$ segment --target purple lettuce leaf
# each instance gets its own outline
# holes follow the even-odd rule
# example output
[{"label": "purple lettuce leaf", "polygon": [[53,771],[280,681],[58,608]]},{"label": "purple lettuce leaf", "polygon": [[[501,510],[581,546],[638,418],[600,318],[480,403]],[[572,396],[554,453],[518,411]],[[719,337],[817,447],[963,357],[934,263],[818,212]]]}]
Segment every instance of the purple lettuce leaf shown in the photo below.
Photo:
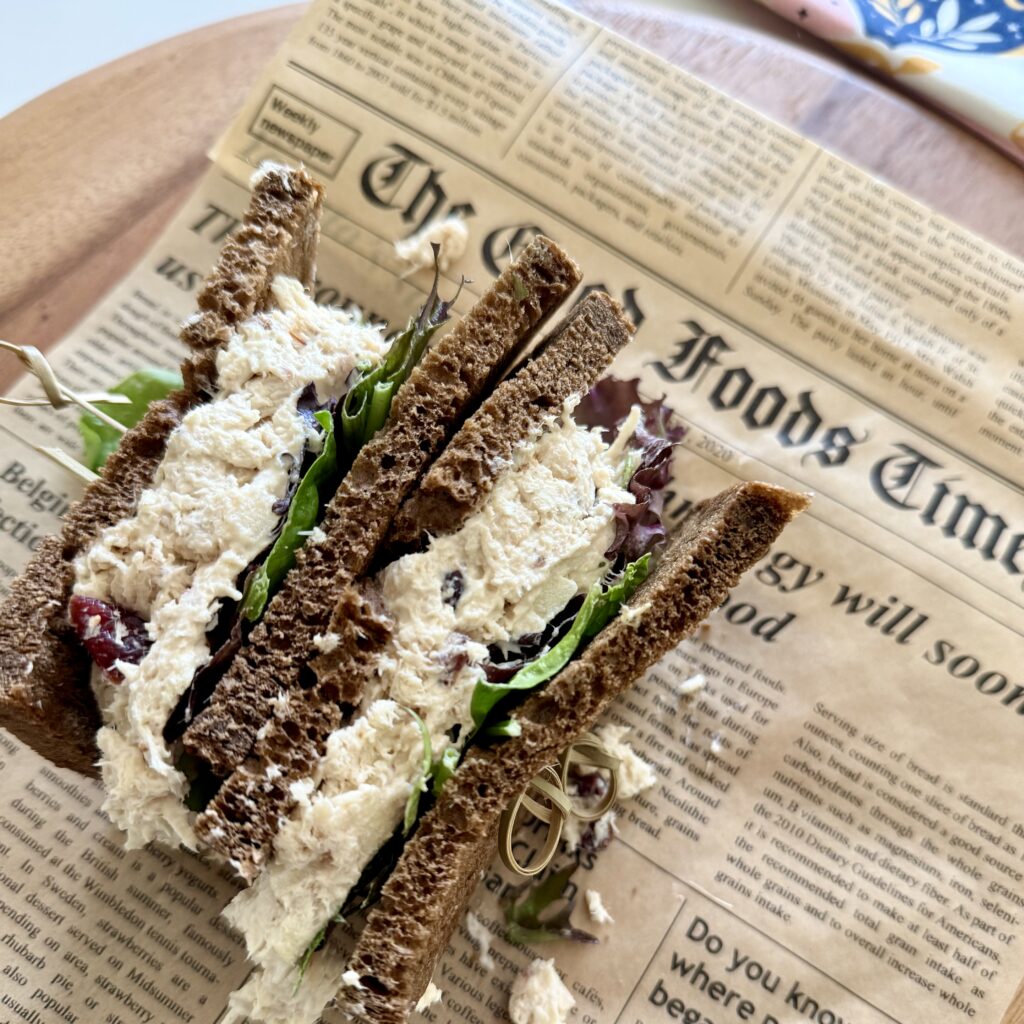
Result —
[{"label": "purple lettuce leaf", "polygon": [[641,406],[643,426],[648,433],[677,444],[685,434],[685,428],[680,424],[674,423],[675,415],[672,409],[664,403],[664,398],[646,401],[641,398],[639,391],[639,377],[625,380],[608,375],[598,382],[582,399],[576,409],[574,416],[577,422],[589,427],[602,427],[605,441],[611,444],[634,405]]},{"label": "purple lettuce leaf", "polygon": [[516,675],[518,671],[550,650],[571,628],[576,615],[584,602],[584,595],[580,594],[572,598],[562,610],[558,612],[542,631],[522,635],[509,645],[492,644],[489,648],[489,658],[483,667],[487,681],[493,683],[504,683]]},{"label": "purple lettuce leaf", "polygon": [[616,534],[604,556],[614,561],[632,562],[663,544],[667,538],[662,519],[665,488],[671,479],[673,450],[685,434],[684,426],[676,422],[674,412],[660,399],[644,401],[639,394],[639,378],[623,380],[609,376],[601,380],[581,401],[575,413],[577,421],[589,427],[601,427],[605,442],[612,443],[634,405],[640,405],[641,417],[636,429],[632,446],[639,460],[626,486],[636,500],[633,504],[622,503],[615,505]]}]

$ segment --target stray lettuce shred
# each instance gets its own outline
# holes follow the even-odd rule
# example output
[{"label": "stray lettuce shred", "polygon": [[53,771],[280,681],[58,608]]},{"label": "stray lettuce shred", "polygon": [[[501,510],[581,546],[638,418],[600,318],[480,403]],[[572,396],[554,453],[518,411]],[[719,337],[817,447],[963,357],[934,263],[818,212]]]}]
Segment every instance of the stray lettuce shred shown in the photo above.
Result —
[{"label": "stray lettuce shred", "polygon": [[295,993],[300,986],[314,954],[326,943],[328,934],[333,925],[344,923],[343,911],[339,911],[330,918],[314,936],[296,963],[298,974],[294,990]]},{"label": "stray lettuce shred", "polygon": [[[570,919],[575,903],[575,889],[568,898],[564,894],[579,863],[574,863],[539,880],[532,880],[513,890],[505,901],[506,937],[510,942],[522,945],[529,945],[558,940],[569,940],[596,944],[597,938],[573,926]],[[550,907],[560,901],[564,904],[554,912],[548,912]]]},{"label": "stray lettuce shred", "polygon": [[295,985],[294,991],[297,992],[300,986],[314,954],[324,945],[328,929],[333,919],[319,930],[310,942],[297,962],[298,976]]},{"label": "stray lettuce shred", "polygon": [[433,758],[429,731],[421,718],[410,708],[405,708],[415,721],[419,728],[421,734],[423,750],[422,760],[415,778],[412,783],[412,790],[407,800],[404,816],[403,829],[403,835],[408,835],[416,824],[421,794],[426,791],[432,768]]},{"label": "stray lettuce shred", "polygon": [[345,397],[340,412],[343,451],[349,462],[386,422],[394,395],[419,361],[431,337],[449,318],[450,309],[458,297],[458,293],[448,302],[440,300],[438,295],[439,271],[438,259],[439,245],[433,244],[435,273],[428,298],[418,316],[411,318],[406,328],[395,337],[384,359],[374,366],[363,364],[359,367],[360,377]]},{"label": "stray lettuce shred", "polygon": [[280,532],[264,561],[247,579],[240,609],[241,615],[251,623],[260,618],[270,597],[295,563],[296,553],[317,523],[324,485],[336,476],[337,452],[333,419],[329,410],[320,410],[312,414],[323,429],[321,451],[301,479],[289,506]]},{"label": "stray lettuce shred", "polygon": [[[96,403],[97,408],[128,428],[135,426],[143,417],[151,403],[163,398],[183,386],[182,378],[177,372],[156,368],[148,368],[133,373],[116,385],[110,388],[108,392],[126,396],[131,400],[129,404]],[[86,411],[79,419],[78,428],[83,440],[85,466],[97,472],[112,452],[118,447],[123,434]]]},{"label": "stray lettuce shred", "polygon": [[650,555],[646,554],[626,566],[617,582],[605,588],[601,583],[595,583],[588,593],[569,630],[551,649],[521,669],[505,683],[493,683],[481,678],[474,689],[471,700],[471,712],[475,728],[478,733],[485,727],[488,716],[498,703],[512,692],[533,690],[545,683],[564,668],[582,643],[597,635],[646,578],[649,571]]}]

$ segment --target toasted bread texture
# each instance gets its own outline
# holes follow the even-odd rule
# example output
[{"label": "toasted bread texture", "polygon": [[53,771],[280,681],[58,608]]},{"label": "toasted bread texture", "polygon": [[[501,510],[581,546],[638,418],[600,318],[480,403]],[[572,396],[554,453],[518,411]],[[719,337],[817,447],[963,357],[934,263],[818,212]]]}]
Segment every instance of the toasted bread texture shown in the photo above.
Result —
[{"label": "toasted bread texture", "polygon": [[807,497],[771,485],[746,482],[695,507],[653,574],[632,598],[627,608],[597,636],[583,654],[514,712],[523,729],[521,735],[487,748],[474,748],[445,787],[437,804],[425,815],[390,878],[359,939],[350,966],[359,976],[362,989],[344,989],[339,998],[353,1018],[375,1024],[404,1024],[424,989],[484,870],[494,857],[500,813],[544,766],[556,762],[562,750],[592,726],[612,701],[661,657],[689,635],[721,603],[744,571],[761,558],[786,524],[807,505]]},{"label": "toasted bread texture", "polygon": [[168,437],[188,410],[205,399],[214,384],[216,351],[238,323],[269,306],[271,281],[278,274],[288,274],[311,286],[323,189],[304,172],[270,167],[257,176],[250,206],[242,224],[226,245],[198,297],[199,313],[185,324],[181,337],[192,353],[182,366],[185,387],[152,406],[139,424],[126,433],[118,449],[107,460],[100,479],[90,484],[66,515],[60,534],[46,538],[0,607],[0,723],[53,763],[90,775],[97,775],[95,735],[101,720],[89,683],[90,662],[66,618],[73,580],[73,560],[106,527],[131,514],[162,458]]},{"label": "toasted bread texture", "polygon": [[[208,709],[199,715],[185,735],[186,749],[228,780],[197,822],[197,834],[209,845],[232,860],[243,877],[253,878],[267,856],[280,819],[291,809],[290,783],[312,774],[330,733],[341,725],[346,707],[358,701],[374,654],[387,638],[387,623],[361,578],[369,569],[404,502],[468,414],[473,413],[508,362],[580,278],[575,264],[550,240],[538,237],[499,277],[480,300],[425,357],[398,394],[386,427],[361,451],[330,504],[321,526],[327,539],[302,549],[296,566],[218,688]],[[588,350],[597,361],[587,379],[598,375],[630,331],[610,300],[596,299],[570,321],[590,322],[599,306],[614,321],[617,338]],[[483,413],[478,409],[452,441],[458,448],[462,436]],[[332,649],[325,652],[322,638],[330,635]],[[523,380],[530,372],[523,369],[512,379]],[[504,393],[509,381],[496,388],[495,396]]]}]

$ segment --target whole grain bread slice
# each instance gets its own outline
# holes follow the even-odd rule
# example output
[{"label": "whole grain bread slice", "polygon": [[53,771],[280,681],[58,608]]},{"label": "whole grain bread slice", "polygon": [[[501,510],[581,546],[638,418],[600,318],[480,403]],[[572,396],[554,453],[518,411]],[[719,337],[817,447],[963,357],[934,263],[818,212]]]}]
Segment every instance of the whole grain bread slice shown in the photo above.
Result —
[{"label": "whole grain bread slice", "polygon": [[618,303],[604,292],[588,294],[513,376],[503,383],[444,451],[398,513],[384,546],[384,558],[389,561],[406,551],[420,547],[428,535],[441,535],[456,529],[481,502],[508,464],[519,444],[533,432],[540,417],[557,412],[568,398],[585,394],[636,330]]},{"label": "whole grain bread slice", "polygon": [[[387,610],[375,599],[371,583],[346,583],[324,636],[331,642],[310,662],[318,681],[309,690],[297,689],[280,698],[251,755],[229,779],[197,822],[197,833],[217,851],[230,858],[243,876],[253,878],[268,854],[280,822],[294,804],[289,784],[312,774],[329,735],[343,720],[342,705],[357,704],[376,655],[390,634]],[[618,304],[607,295],[595,293],[579,303],[530,359],[498,386],[462,427],[400,510],[397,520],[410,524],[407,537],[417,541],[424,532],[414,518],[417,509],[440,514],[426,523],[431,533],[457,530],[482,501],[498,476],[510,464],[513,450],[535,435],[545,420],[572,395],[581,396],[591,388],[634,331]],[[420,505],[419,494],[427,484],[432,503]],[[461,480],[472,480],[472,488],[462,488]]]},{"label": "whole grain bread slice", "polygon": [[437,804],[425,815],[368,918],[349,965],[359,976],[362,989],[347,988],[338,996],[353,1018],[375,1024],[404,1024],[424,989],[481,876],[494,856],[501,812],[543,767],[556,762],[562,750],[594,725],[601,713],[651,665],[694,631],[701,621],[718,607],[744,571],[761,558],[786,524],[808,504],[806,496],[762,483],[745,483],[732,488],[695,507],[650,579],[639,589],[623,612],[598,635],[585,652],[514,713],[523,728],[520,736],[487,748],[474,748],[445,787]]},{"label": "whole grain bread slice", "polygon": [[270,284],[276,274],[290,274],[311,287],[323,189],[303,171],[270,166],[258,175],[245,220],[227,243],[198,296],[199,312],[185,324],[180,335],[193,354],[182,365],[184,387],[151,407],[140,423],[125,434],[117,450],[107,459],[101,476],[67,512],[60,534],[46,538],[0,607],[0,723],[53,763],[95,776],[98,752],[94,741],[101,719],[89,683],[90,661],[66,619],[73,580],[72,560],[108,526],[130,514],[161,461],[167,439],[189,409],[206,399],[214,385],[216,348],[228,338],[233,326],[271,304]]},{"label": "whole grain bread slice", "polygon": [[[578,267],[557,244],[540,235],[505,269],[464,317],[428,351],[396,396],[386,426],[363,447],[327,507],[321,523],[322,540],[302,546],[293,569],[204,707],[183,735],[184,749],[219,778],[228,778],[250,753],[260,728],[269,722],[274,734],[267,745],[298,762],[299,726],[287,716],[288,708],[301,702],[290,697],[316,682],[315,670],[307,666],[320,654],[317,638],[329,634],[333,610],[359,603],[351,588],[367,569],[404,499],[465,419],[486,395],[507,363],[523,347],[581,279]],[[244,787],[237,783],[225,793],[223,813],[218,802],[197,824],[203,838],[224,852],[246,844],[244,821],[253,810],[226,812],[227,802]],[[316,696],[323,703],[327,733],[339,719],[341,695],[329,690]],[[312,767],[322,731],[299,745],[310,753],[300,767]],[[217,819],[238,820],[229,840],[212,832]],[[254,817],[253,836],[260,827]]]}]

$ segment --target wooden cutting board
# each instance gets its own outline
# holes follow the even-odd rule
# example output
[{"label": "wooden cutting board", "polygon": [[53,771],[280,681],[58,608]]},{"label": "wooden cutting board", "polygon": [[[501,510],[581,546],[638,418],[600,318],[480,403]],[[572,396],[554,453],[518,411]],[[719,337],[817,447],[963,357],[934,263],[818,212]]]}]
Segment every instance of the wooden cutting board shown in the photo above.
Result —
[{"label": "wooden cutting board", "polygon": [[[205,166],[207,149],[240,106],[248,90],[303,8],[294,5],[206,27],[152,46],[72,80],[0,120],[0,153],[4,153],[4,182],[0,198],[0,338],[44,347],[65,334],[140,257],[191,189]],[[1024,175],[1009,161],[966,132],[831,57],[821,46],[812,51],[699,17],[598,0],[577,0],[577,7],[720,88],[875,173],[1018,255],[1024,256],[1024,216],[1010,217],[1024,197]],[[20,372],[14,360],[0,360],[0,392]]]},{"label": "wooden cutting board", "polygon": [[[250,87],[301,12],[300,4],[213,25],[166,41],[88,73],[40,97],[0,121],[0,152],[5,156],[0,205],[0,338],[45,347],[65,334],[141,256],[173,214],[205,168],[207,150],[238,109]],[[733,29],[717,21],[603,0],[578,0],[573,6],[866,169],[1024,258],[1024,178],[1018,168],[975,137],[835,58],[821,47],[799,48],[758,33]],[[14,360],[0,361],[0,393],[20,372]],[[1024,1000],[1019,994],[1003,1024],[1024,1024]]]}]

